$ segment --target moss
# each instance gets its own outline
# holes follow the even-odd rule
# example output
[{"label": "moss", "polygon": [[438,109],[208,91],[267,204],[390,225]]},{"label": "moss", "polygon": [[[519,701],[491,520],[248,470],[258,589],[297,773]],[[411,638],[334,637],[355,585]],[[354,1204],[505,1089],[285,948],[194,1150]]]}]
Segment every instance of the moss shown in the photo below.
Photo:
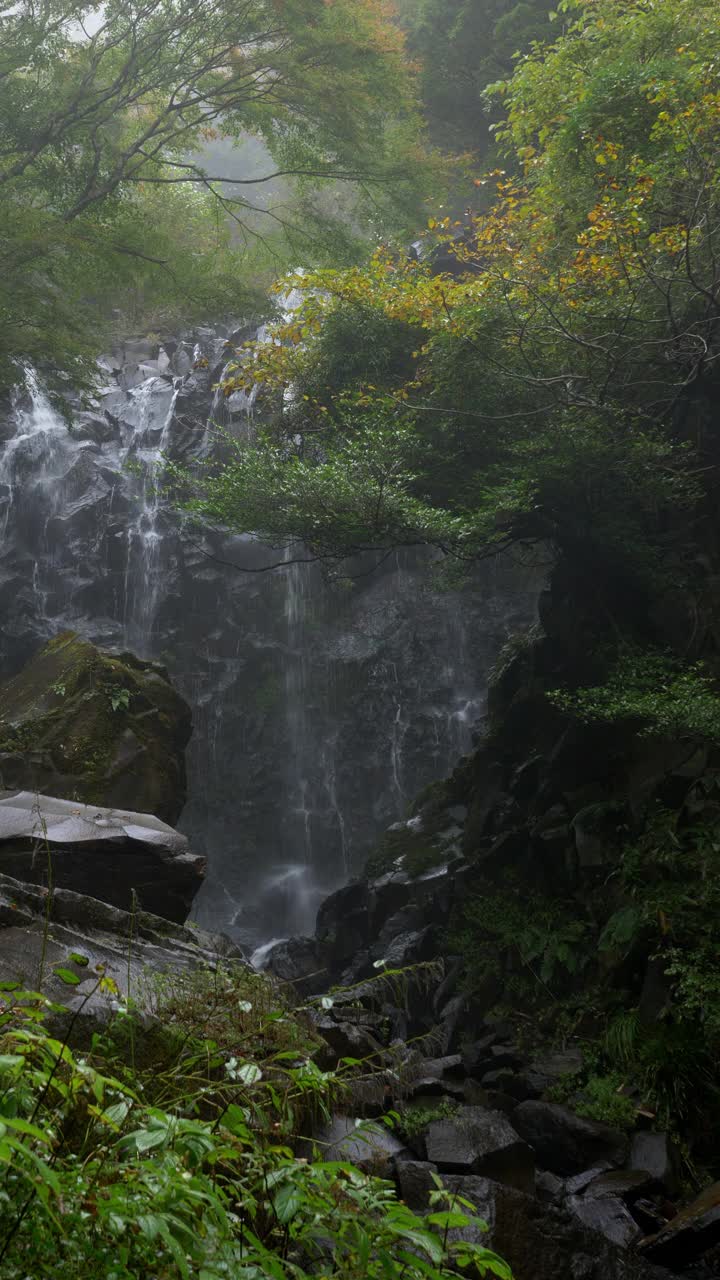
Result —
[{"label": "moss", "polygon": [[[371,878],[376,878],[395,869],[402,869],[414,878],[441,864],[445,857],[442,847],[434,844],[425,832],[417,833],[406,826],[386,832],[377,848],[369,858],[364,873]],[[402,859],[401,867],[397,867],[398,859]]]},{"label": "moss", "polygon": [[143,809],[173,821],[184,802],[183,749],[189,735],[189,711],[160,669],[129,654],[107,654],[70,632],[53,639],[23,670],[0,690],[0,750],[25,758],[26,768],[13,767],[14,785],[20,774],[24,787],[90,803]]}]

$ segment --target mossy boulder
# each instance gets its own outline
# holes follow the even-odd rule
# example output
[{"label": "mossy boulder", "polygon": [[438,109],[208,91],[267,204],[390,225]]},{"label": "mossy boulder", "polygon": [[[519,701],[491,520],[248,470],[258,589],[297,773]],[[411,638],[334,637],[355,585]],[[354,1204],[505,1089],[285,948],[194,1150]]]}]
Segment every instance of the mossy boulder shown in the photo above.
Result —
[{"label": "mossy boulder", "polygon": [[0,786],[10,790],[30,790],[81,802],[149,813],[174,824],[187,798],[184,751],[191,732],[190,709],[172,686],[163,667],[128,654],[103,651],[69,631],[50,641],[19,673],[0,688]]}]

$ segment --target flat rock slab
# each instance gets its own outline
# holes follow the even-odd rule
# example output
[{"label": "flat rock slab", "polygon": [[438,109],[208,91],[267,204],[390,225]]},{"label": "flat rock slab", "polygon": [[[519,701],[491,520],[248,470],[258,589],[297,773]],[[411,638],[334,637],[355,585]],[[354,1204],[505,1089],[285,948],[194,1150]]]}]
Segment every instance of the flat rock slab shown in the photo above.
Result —
[{"label": "flat rock slab", "polygon": [[[242,954],[225,937],[175,923],[139,910],[132,915],[118,908],[68,890],[55,889],[50,900],[43,888],[0,875],[0,981],[43,992],[56,1001],[75,1008],[82,1004],[84,1020],[106,1017],[112,998],[96,990],[101,972],[111,978],[122,999],[130,994],[141,1008],[152,1007],[154,975],[182,972],[224,961],[243,962]],[[54,974],[58,968],[72,972],[77,980],[71,986]]]},{"label": "flat rock slab", "polygon": [[536,1164],[531,1149],[515,1130],[505,1114],[480,1107],[463,1107],[454,1118],[434,1121],[429,1125],[425,1135],[425,1147],[428,1161],[435,1163],[441,1170],[452,1173],[479,1173],[521,1190],[533,1190]]},{"label": "flat rock slab", "polygon": [[155,816],[85,804],[27,792],[0,792],[0,872],[24,882],[47,884],[50,866],[52,883],[130,911],[134,894],[140,907],[168,920],[183,921],[203,880],[205,860],[191,852],[186,838]]}]

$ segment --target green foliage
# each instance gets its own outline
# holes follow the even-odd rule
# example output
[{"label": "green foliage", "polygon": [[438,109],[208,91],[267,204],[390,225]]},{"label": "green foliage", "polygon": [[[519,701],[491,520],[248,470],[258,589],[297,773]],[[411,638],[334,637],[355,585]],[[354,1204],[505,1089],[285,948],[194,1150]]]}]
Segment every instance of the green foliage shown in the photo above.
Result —
[{"label": "green foliage", "polygon": [[703,738],[717,741],[720,737],[720,700],[710,676],[701,663],[683,666],[671,657],[661,654],[630,651],[622,655],[603,685],[577,690],[571,693],[558,689],[547,694],[556,706],[584,720],[639,720],[645,723],[645,733],[664,735],[675,738]]},{"label": "green foliage", "polygon": [[605,1076],[592,1075],[585,1083],[578,1099],[573,1101],[574,1110],[581,1116],[622,1129],[631,1130],[636,1124],[636,1108],[632,1099],[623,1091],[626,1083],[620,1074],[613,1073]]},{"label": "green foliage", "polygon": [[[4,231],[0,254],[0,388],[18,381],[18,365],[34,361],[62,389],[58,369],[77,386],[90,379],[93,357],[113,323],[158,329],[177,320],[258,310],[260,286],[278,264],[355,255],[381,217],[387,230],[414,220],[430,174],[400,34],[373,0],[337,0],[331,5],[308,0],[224,2],[209,8],[199,1],[137,4],[112,0],[99,17],[92,3],[49,0],[42,10],[23,0],[0,17],[0,204]],[[256,142],[255,164],[235,162],[234,148]],[[255,197],[265,187],[283,200]]]},{"label": "green foliage", "polygon": [[456,1119],[459,1111],[459,1104],[449,1099],[444,1099],[436,1105],[431,1107],[427,1106],[408,1107],[404,1108],[400,1117],[398,1127],[400,1135],[405,1139],[412,1140],[416,1138],[432,1123],[436,1121]]},{"label": "green foliage", "polygon": [[[307,304],[275,332],[278,341],[242,353],[225,390],[258,380],[266,384],[273,423],[253,449],[239,449],[226,465],[187,477],[184,496],[199,517],[235,528],[257,529],[279,546],[299,538],[327,562],[373,548],[383,553],[395,545],[430,544],[457,561],[471,561],[517,544],[550,546],[566,558],[612,638],[619,614],[629,614],[644,643],[657,643],[649,600],[663,589],[704,591],[696,542],[700,511],[715,474],[713,407],[717,393],[720,298],[717,57],[720,50],[720,18],[714,0],[599,1],[565,5],[551,44],[533,47],[496,91],[506,117],[497,134],[517,177],[496,172],[497,194],[482,216],[429,219],[426,256],[419,262],[383,250],[363,269],[309,274],[299,283]],[[423,6],[418,21],[438,24],[470,61],[498,22],[513,30],[509,6],[452,2],[449,23],[446,3]]]},{"label": "green foliage", "polygon": [[505,975],[513,986],[512,973],[517,972],[521,980],[515,984],[524,996],[535,996],[537,987],[552,997],[552,986],[581,973],[589,961],[589,924],[573,905],[515,888],[501,890],[485,884],[475,890],[465,903],[450,940],[451,948],[464,956],[471,986],[478,986],[487,975]]},{"label": "green foliage", "polygon": [[490,146],[492,122],[497,118],[485,96],[487,85],[511,73],[518,51],[527,49],[534,40],[549,36],[553,32],[548,17],[547,0],[431,0],[405,0],[399,9],[409,29],[410,50],[421,60],[421,87],[424,106],[434,135],[442,146],[460,151],[469,151],[483,159]]},{"label": "green foliage", "polygon": [[[37,993],[14,991],[0,1015],[0,1171],[3,1176],[0,1276],[34,1275],[129,1280],[139,1275],[217,1280],[231,1274],[239,1280],[303,1280],[319,1273],[348,1280],[449,1279],[471,1266],[475,1273],[511,1280],[509,1268],[486,1247],[449,1240],[448,1228],[478,1226],[471,1205],[437,1186],[428,1218],[419,1218],[398,1201],[390,1184],[364,1174],[348,1163],[294,1158],[299,1100],[311,1098],[317,1112],[325,1115],[337,1081],[314,1066],[299,1020],[294,1019],[295,1048],[277,1050],[276,1026],[294,1021],[281,1004],[272,1010],[271,987],[263,977],[227,967],[218,973],[192,974],[160,984],[157,1006],[168,1020],[160,1039],[166,1055],[144,1068],[130,1068],[113,1041],[133,1012],[122,1010],[105,1036],[95,1035],[90,1053],[81,1058],[46,1029],[46,1016],[60,1011]],[[220,1030],[232,1009],[225,1036],[235,1038],[236,1056],[205,1034],[209,1022]]]},{"label": "green foliage", "polygon": [[117,687],[109,690],[109,697],[111,706],[113,711],[124,710],[129,710],[131,694],[130,690],[124,687]]}]

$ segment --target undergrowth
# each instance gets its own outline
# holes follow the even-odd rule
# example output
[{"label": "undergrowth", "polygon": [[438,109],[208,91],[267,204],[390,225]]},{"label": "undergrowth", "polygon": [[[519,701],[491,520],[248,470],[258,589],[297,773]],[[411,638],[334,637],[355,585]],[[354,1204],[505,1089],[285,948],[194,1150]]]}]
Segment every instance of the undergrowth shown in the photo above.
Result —
[{"label": "undergrowth", "polygon": [[[102,975],[70,1020],[64,1040],[53,1034],[51,1019],[68,1018],[68,1012],[39,993],[3,988],[0,1028],[0,1280],[42,1275],[50,1280],[175,1280],[304,1280],[308,1277],[389,1280],[443,1280],[469,1273],[510,1279],[509,1267],[484,1246],[449,1240],[450,1228],[478,1225],[471,1206],[436,1185],[429,1214],[421,1219],[397,1199],[392,1184],[367,1175],[348,1162],[320,1160],[310,1137],[343,1099],[349,1065],[326,1073],[312,1060],[318,1041],[303,1013],[293,1013],[269,979],[230,965],[160,980],[148,993],[156,1017],[139,1016],[126,1002],[83,1054],[70,1046],[86,1002],[114,984]],[[297,1158],[301,1138],[311,1155]]]}]

